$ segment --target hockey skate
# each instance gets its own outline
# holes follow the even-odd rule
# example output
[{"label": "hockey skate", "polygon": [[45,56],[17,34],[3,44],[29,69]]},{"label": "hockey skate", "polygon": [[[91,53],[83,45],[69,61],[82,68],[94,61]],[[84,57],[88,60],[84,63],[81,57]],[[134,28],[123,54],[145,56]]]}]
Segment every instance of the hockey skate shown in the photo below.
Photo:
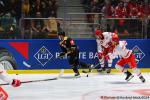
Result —
[{"label": "hockey skate", "polygon": [[111,68],[109,66],[106,71],[108,74],[111,72]]},{"label": "hockey skate", "polygon": [[100,67],[102,68],[97,69],[97,72],[101,73],[106,71],[106,68],[104,67]]},{"label": "hockey skate", "polygon": [[128,71],[124,73],[126,74],[126,76],[125,80],[128,81],[130,81],[134,76]]},{"label": "hockey skate", "polygon": [[92,63],[89,67],[89,72],[91,72],[94,66]]},{"label": "hockey skate", "polygon": [[75,73],[74,77],[75,77],[79,78],[80,76],[80,74],[79,73]]},{"label": "hockey skate", "polygon": [[140,76],[139,79],[144,83],[145,82],[145,78],[142,76]]}]

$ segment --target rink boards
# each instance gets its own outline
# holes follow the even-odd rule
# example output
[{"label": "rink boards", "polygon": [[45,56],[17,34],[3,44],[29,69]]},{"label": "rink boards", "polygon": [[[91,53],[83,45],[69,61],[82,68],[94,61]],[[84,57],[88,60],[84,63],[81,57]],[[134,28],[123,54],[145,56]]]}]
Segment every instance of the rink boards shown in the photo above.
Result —
[{"label": "rink boards", "polygon": [[[71,68],[70,67],[66,58],[62,59],[58,59],[59,52],[61,52],[59,45],[59,40],[54,40],[56,39],[52,40],[0,40],[0,44],[1,42],[0,48],[5,48],[12,54],[16,61],[17,65],[17,71],[23,73],[23,72],[30,73],[54,73],[59,72],[60,69],[68,69],[66,72],[68,73],[72,72],[72,70],[68,70]],[[132,39],[130,40],[126,40],[128,44],[127,47],[130,49],[132,49],[134,54],[135,54],[138,65],[138,67],[142,69],[143,72],[150,72],[149,70],[150,66],[149,62],[150,56],[150,40],[146,39],[147,40],[137,39]],[[93,39],[81,39],[79,40],[75,40],[76,44],[80,47],[80,60],[89,64],[97,64],[98,62],[97,55],[96,50],[97,52],[96,41]],[[113,65],[112,67],[113,69],[116,62],[118,59],[113,60]],[[12,72],[17,72],[15,71],[9,71]],[[113,71],[116,72],[116,70]]]}]

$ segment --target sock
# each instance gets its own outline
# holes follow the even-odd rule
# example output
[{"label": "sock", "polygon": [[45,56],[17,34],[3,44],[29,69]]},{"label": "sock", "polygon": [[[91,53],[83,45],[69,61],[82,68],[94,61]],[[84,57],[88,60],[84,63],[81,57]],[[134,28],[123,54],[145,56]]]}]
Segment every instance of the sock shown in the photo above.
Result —
[{"label": "sock", "polygon": [[118,71],[119,70],[124,73],[127,72],[127,69],[121,66],[116,64],[115,67]]},{"label": "sock", "polygon": [[12,84],[13,80],[14,79],[10,78],[5,70],[0,70],[0,79],[1,79],[6,82],[10,84]]},{"label": "sock", "polygon": [[132,69],[134,72],[134,74],[135,72],[138,77],[142,76],[142,75],[139,69],[137,68],[132,68]]},{"label": "sock", "polygon": [[109,59],[108,62],[108,67],[112,67],[112,59]]},{"label": "sock", "polygon": [[104,59],[102,58],[103,59],[99,59],[99,61],[102,69],[103,68],[104,68],[105,63],[104,65]]}]

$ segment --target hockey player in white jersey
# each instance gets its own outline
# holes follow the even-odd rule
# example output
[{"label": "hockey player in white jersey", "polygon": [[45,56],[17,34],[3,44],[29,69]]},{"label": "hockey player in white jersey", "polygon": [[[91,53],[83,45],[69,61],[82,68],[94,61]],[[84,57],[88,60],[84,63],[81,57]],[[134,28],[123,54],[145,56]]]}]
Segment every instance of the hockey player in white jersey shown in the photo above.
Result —
[{"label": "hockey player in white jersey", "polygon": [[[21,84],[20,80],[16,79],[12,79],[12,78],[8,76],[7,72],[3,69],[4,67],[0,62],[0,79],[8,83],[14,87],[17,87],[21,85]],[[7,100],[8,95],[7,92],[5,92],[0,86],[0,94],[1,92],[0,100]]]},{"label": "hockey player in white jersey", "polygon": [[[118,38],[117,34],[110,32],[102,32],[104,31],[97,29],[99,30],[96,30],[95,34],[97,45],[98,56],[101,67],[101,68],[97,70],[100,72],[101,72],[105,71],[106,67],[105,64],[105,60],[109,62],[108,63],[107,73],[110,73],[112,64],[112,60],[110,57],[108,60],[106,55],[109,53],[107,52],[111,53],[109,52],[113,50],[111,50],[112,48],[112,41],[119,41],[119,39],[116,39]],[[115,38],[113,38],[114,36]]]},{"label": "hockey player in white jersey", "polygon": [[128,69],[125,68],[124,65],[128,64],[130,67],[137,75],[142,82],[145,82],[145,79],[142,75],[140,71],[137,67],[136,59],[134,54],[131,52],[133,51],[126,48],[127,42],[125,41],[119,41],[119,43],[113,42],[114,47],[113,49],[113,53],[108,53],[108,56],[111,58],[116,58],[114,57],[119,56],[120,58],[117,62],[115,66],[116,69],[121,71],[122,72],[126,74],[126,76],[125,80],[129,81],[130,80],[134,77],[128,70]]}]

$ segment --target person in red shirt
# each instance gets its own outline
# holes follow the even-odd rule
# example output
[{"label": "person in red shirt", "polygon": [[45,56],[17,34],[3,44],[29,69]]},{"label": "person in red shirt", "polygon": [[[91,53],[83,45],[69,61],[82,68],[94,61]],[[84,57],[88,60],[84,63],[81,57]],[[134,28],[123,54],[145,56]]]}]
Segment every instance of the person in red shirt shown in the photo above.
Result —
[{"label": "person in red shirt", "polygon": [[124,3],[119,3],[117,7],[116,5],[115,12],[115,17],[118,18],[126,18],[127,14],[127,10],[125,6],[124,7]]},{"label": "person in red shirt", "polygon": [[144,17],[144,6],[143,2],[140,2],[140,4],[139,2],[137,6],[138,10],[138,17],[140,18]]}]

